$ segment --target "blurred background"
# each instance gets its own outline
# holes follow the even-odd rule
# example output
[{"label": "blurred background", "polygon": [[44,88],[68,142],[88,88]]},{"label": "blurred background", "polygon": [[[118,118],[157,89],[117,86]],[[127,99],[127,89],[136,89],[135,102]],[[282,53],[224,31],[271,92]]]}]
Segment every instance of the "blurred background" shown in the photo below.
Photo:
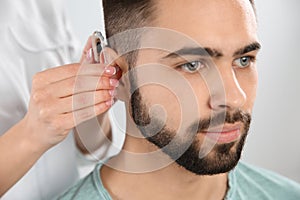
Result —
[{"label": "blurred background", "polygon": [[[256,2],[258,15],[259,31],[259,36],[263,47],[258,60],[259,85],[256,102],[253,115],[253,122],[242,159],[247,162],[253,164],[275,171],[290,178],[300,182],[300,118],[298,114],[300,110],[300,66],[298,62],[300,42],[300,25],[299,21],[300,15],[300,0],[265,0]],[[95,30],[103,30],[103,22],[102,11],[100,0],[66,0],[66,7],[74,29],[74,35],[76,35],[83,46],[89,35]]]}]

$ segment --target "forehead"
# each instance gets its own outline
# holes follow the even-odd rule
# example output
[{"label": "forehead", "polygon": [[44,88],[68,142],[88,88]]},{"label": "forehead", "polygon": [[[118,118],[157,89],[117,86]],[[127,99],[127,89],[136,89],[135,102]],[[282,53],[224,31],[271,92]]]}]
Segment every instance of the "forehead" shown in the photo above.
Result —
[{"label": "forehead", "polygon": [[[200,45],[214,48],[221,49],[225,52],[234,50],[257,40],[256,29],[256,21],[254,11],[249,0],[187,0],[168,0],[160,1],[156,0],[156,7],[155,20],[153,24],[156,27],[169,29],[190,37]],[[176,38],[178,45],[181,41]],[[155,34],[158,36],[161,34]]]}]

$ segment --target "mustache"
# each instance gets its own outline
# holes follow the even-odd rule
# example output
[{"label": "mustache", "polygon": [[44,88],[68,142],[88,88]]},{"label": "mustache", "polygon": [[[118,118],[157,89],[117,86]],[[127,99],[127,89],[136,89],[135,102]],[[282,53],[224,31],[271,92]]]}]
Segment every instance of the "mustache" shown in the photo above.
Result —
[{"label": "mustache", "polygon": [[206,119],[201,119],[197,120],[193,123],[192,124],[189,129],[192,130],[197,130],[197,132],[201,132],[206,130],[210,127],[214,127],[224,125],[225,123],[229,124],[233,124],[239,122],[243,123],[244,124],[246,129],[248,129],[250,125],[251,121],[251,114],[240,110],[238,110],[232,113],[227,111],[216,114],[216,115]]}]

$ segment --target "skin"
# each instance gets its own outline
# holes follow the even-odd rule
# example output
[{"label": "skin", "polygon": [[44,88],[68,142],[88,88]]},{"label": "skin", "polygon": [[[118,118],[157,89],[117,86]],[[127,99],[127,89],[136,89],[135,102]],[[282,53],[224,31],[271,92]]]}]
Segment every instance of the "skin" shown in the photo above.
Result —
[{"label": "skin", "polygon": [[[176,1],[166,0],[156,2],[158,10],[155,14],[156,20],[151,26],[166,28],[180,32],[190,37],[204,47],[215,49],[223,54],[212,58],[223,82],[225,97],[222,88],[211,90],[214,85],[206,85],[204,78],[179,70],[181,74],[190,84],[196,97],[198,105],[198,111],[202,115],[196,117],[209,118],[212,112],[220,113],[226,111],[232,113],[238,109],[251,114],[256,94],[257,80],[256,64],[253,58],[247,67],[240,67],[239,59],[246,56],[257,57],[258,49],[240,55],[235,55],[236,51],[250,44],[258,41],[255,15],[251,4],[246,0],[192,0],[188,2],[181,0]],[[174,162],[164,168],[146,173],[129,173],[107,166],[103,166],[100,171],[102,181],[105,187],[114,199],[173,199],[223,199],[226,194],[227,186],[227,173],[216,174],[212,176],[199,176],[181,167]],[[143,103],[149,108],[153,105],[160,104],[164,109],[167,116],[166,126],[176,130],[181,119],[180,104],[173,93],[158,85],[151,84],[140,88]],[[120,95],[127,108],[127,135],[123,149],[131,152],[138,153],[155,151],[159,148],[143,138],[137,138],[139,130],[133,128],[129,100]],[[172,68],[183,62],[172,59],[162,61],[162,57],[171,52],[165,52],[155,49],[139,50],[137,62],[137,68],[143,64],[156,63],[164,64]],[[115,163],[126,164],[131,162],[129,158],[121,154],[113,159]],[[125,72],[129,70],[123,58],[115,59],[115,63]],[[156,73],[156,76],[162,76],[171,80],[174,78],[162,71]],[[124,81],[119,90],[128,91],[129,87],[128,82]],[[143,80],[150,74],[137,73],[138,80]],[[203,133],[197,136],[200,145],[204,138]],[[198,57],[193,56],[186,59],[191,62]],[[207,155],[214,159],[214,150]],[[233,145],[232,150],[234,151],[237,145]],[[196,119],[191,116],[191,120]],[[228,123],[223,125],[230,126]]]},{"label": "skin", "polygon": [[[91,38],[89,38],[81,59],[80,63],[61,66],[37,73],[33,78],[32,85],[32,91],[28,111],[23,119],[0,137],[0,162],[6,164],[0,164],[0,197],[22,177],[47,150],[64,140],[73,128],[83,122],[100,115],[98,120],[100,124],[104,124],[103,131],[110,136],[110,125],[108,117],[104,113],[112,106],[115,89],[119,82],[113,77],[114,69],[103,64],[92,64],[93,60],[87,53],[91,46]],[[78,133],[75,133],[76,144],[83,153],[89,153],[79,139],[85,139],[83,134],[80,138]],[[101,142],[101,138],[95,133],[88,134],[96,139],[92,142]]]}]

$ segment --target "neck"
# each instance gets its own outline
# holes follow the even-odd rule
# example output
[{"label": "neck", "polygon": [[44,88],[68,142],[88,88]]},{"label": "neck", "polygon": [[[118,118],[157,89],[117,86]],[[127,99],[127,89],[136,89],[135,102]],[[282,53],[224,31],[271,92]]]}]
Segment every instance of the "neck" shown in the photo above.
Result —
[{"label": "neck", "polygon": [[[145,139],[134,137],[127,132],[127,134],[122,153],[108,161],[108,165],[103,166],[100,171],[103,183],[113,198],[114,199],[162,199],[166,200],[170,199],[174,200],[179,199],[223,199],[226,194],[227,188],[227,173],[210,176],[205,176],[197,175],[180,166],[166,155],[159,151],[158,147],[152,144]],[[149,152],[160,152],[156,154],[154,154]]]}]

